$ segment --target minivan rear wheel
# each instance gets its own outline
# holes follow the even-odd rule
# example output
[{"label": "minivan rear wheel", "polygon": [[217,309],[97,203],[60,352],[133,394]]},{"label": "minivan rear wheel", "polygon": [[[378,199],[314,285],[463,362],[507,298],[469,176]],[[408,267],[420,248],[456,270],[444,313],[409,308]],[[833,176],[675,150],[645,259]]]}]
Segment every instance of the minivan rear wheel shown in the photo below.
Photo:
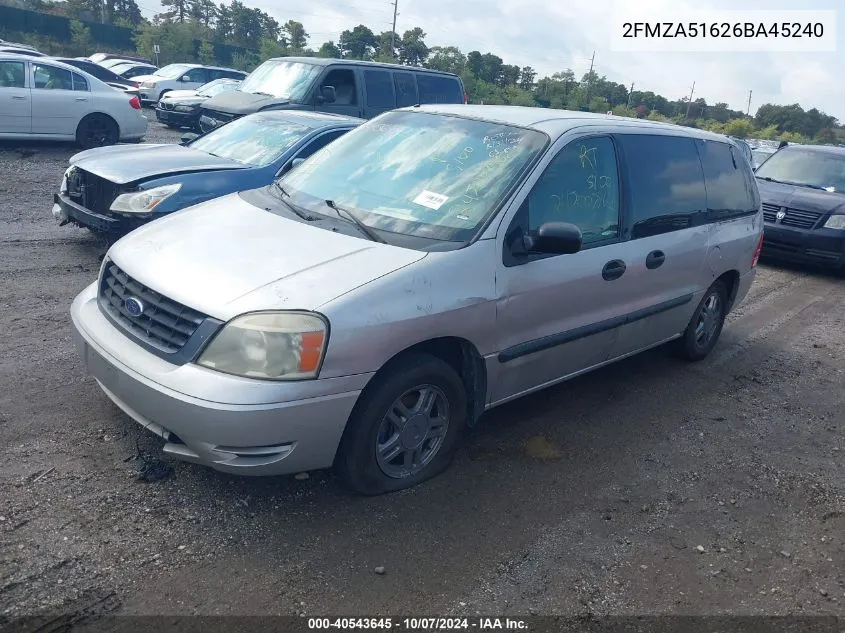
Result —
[{"label": "minivan rear wheel", "polygon": [[695,311],[682,337],[678,341],[678,348],[682,355],[689,360],[696,361],[704,359],[711,351],[717,342],[722,330],[727,313],[727,288],[721,280],[717,280],[706,291]]},{"label": "minivan rear wheel", "polygon": [[432,355],[413,353],[399,359],[382,370],[365,390],[350,417],[336,460],[336,468],[341,479],[348,487],[361,494],[376,495],[412,487],[442,472],[449,464],[465,427],[467,411],[467,396],[460,375],[447,363]]}]

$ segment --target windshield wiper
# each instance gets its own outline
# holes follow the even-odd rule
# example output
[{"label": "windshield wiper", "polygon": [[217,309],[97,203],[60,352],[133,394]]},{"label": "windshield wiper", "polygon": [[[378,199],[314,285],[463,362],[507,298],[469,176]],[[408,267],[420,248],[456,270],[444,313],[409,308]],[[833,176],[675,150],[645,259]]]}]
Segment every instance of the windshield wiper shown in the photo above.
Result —
[{"label": "windshield wiper", "polygon": [[339,217],[344,217],[357,226],[361,232],[365,234],[370,240],[381,243],[387,243],[387,242],[361,221],[350,211],[343,207],[338,206],[333,200],[327,199],[325,202],[327,206],[334,210]]},{"label": "windshield wiper", "polygon": [[785,181],[776,179],[769,177],[757,177],[765,181],[778,183],[781,184],[786,184],[792,186],[797,186],[815,189],[820,190],[827,191],[827,188],[818,185],[807,183],[802,183],[789,181]]},{"label": "windshield wiper", "polygon": [[272,94],[264,92],[254,92],[251,94],[262,95],[262,96],[275,97]]},{"label": "windshield wiper", "polygon": [[282,202],[298,216],[303,219],[310,222],[315,220],[316,218],[308,214],[283,198],[290,198],[290,195],[284,188],[279,181],[274,181],[272,185],[281,193]]}]

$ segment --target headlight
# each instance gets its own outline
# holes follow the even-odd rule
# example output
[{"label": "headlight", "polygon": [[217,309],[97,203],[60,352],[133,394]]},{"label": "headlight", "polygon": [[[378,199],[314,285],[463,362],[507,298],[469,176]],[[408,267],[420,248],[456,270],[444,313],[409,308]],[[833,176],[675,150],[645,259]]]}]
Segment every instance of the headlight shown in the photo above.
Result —
[{"label": "headlight", "polygon": [[175,111],[184,112],[191,112],[194,108],[191,106],[190,106],[181,105],[173,107]]},{"label": "headlight", "polygon": [[299,380],[316,378],[325,352],[329,324],[320,316],[313,313],[291,312],[263,312],[243,315],[228,322],[209,344],[198,360],[199,365],[225,373],[252,378],[279,380]]},{"label": "headlight", "polygon": [[113,211],[129,213],[146,213],[151,211],[160,203],[177,192],[181,189],[181,183],[162,186],[140,191],[122,194],[117,197],[111,205],[110,209]]},{"label": "headlight", "polygon": [[834,229],[845,229],[845,214],[841,214],[839,215],[833,215],[825,222],[824,227]]},{"label": "headlight", "polygon": [[68,191],[68,178],[73,168],[71,165],[64,173],[60,186],[60,193],[65,195]]}]

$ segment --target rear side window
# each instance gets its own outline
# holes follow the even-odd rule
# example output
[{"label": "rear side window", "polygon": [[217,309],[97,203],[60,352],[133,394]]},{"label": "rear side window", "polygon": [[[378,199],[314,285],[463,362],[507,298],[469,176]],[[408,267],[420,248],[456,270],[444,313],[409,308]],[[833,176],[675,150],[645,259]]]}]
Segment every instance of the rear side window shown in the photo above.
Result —
[{"label": "rear side window", "polygon": [[756,212],[757,208],[755,191],[746,173],[748,171],[739,150],[724,142],[705,140],[696,140],[704,173],[706,190],[708,219],[718,220]]},{"label": "rear side window", "polygon": [[630,191],[630,217],[633,239],[642,238],[688,228],[700,222],[707,206],[705,184],[700,160],[694,139],[683,137],[652,135],[620,135],[619,139],[627,166]]},{"label": "rear side window", "polygon": [[408,72],[393,72],[394,87],[396,95],[397,107],[413,106],[419,103],[415,79],[413,74]]},{"label": "rear side window", "polygon": [[88,91],[89,89],[88,81],[82,76],[76,73],[72,73],[73,87],[73,91]]},{"label": "rear side window", "polygon": [[417,75],[417,82],[419,90],[419,103],[463,103],[463,98],[458,81],[453,78],[425,73],[421,73]]},{"label": "rear side window", "polygon": [[395,108],[395,101],[390,73],[386,71],[368,70],[363,73],[367,98],[367,105],[371,107],[380,108]]}]

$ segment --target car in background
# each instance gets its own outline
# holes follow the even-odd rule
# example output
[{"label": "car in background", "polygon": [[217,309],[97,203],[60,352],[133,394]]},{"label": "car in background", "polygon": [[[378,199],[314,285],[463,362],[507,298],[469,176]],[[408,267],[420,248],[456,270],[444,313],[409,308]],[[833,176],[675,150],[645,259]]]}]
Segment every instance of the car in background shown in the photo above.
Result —
[{"label": "car in background", "polygon": [[15,55],[20,55],[34,57],[46,57],[47,55],[33,48],[14,44],[12,45],[0,45],[0,55],[4,54]]},{"label": "car in background", "polygon": [[101,53],[96,53],[86,58],[96,63],[102,63],[107,61],[116,59],[144,63],[148,65],[152,65],[152,61],[143,57],[131,56],[123,54]]},{"label": "car in background", "polygon": [[769,258],[821,265],[845,273],[845,147],[788,144],[774,153],[757,169],[755,174],[762,201],[765,224],[763,255]]},{"label": "car in background", "polygon": [[0,55],[0,138],[15,139],[74,140],[85,149],[115,144],[119,141],[136,141],[142,139],[147,129],[147,120],[142,112],[139,98],[122,93],[82,70],[51,59]]},{"label": "car in background", "polygon": [[138,84],[139,82],[135,81],[136,76],[149,75],[157,71],[157,67],[139,63],[137,62],[122,62],[108,68],[113,72],[128,80],[133,80],[134,83]]},{"label": "car in background", "polygon": [[461,78],[454,74],[422,68],[353,60],[325,59],[313,57],[284,57],[267,60],[249,74],[237,91],[228,92],[214,97],[203,104],[200,118],[201,128],[207,130],[245,114],[270,109],[301,110],[314,110],[368,119],[398,107],[429,103],[446,104],[467,103],[467,97]]},{"label": "car in background", "polygon": [[224,78],[243,80],[247,73],[233,69],[195,64],[171,64],[157,70],[150,75],[140,75],[132,78],[139,83],[140,97],[143,103],[157,103],[163,94],[171,90],[196,89],[215,79]]},{"label": "car in background", "polygon": [[[445,470],[463,435],[487,410],[662,344],[671,344],[689,361],[704,360],[717,344],[727,315],[740,305],[753,283],[762,235],[760,200],[750,166],[725,136],[643,120],[532,107],[433,105],[394,110],[360,125],[266,187],[218,198],[148,224],[118,241],[106,253],[99,278],[78,295],[71,308],[77,346],[88,369],[108,397],[139,424],[165,438],[164,454],[240,475],[277,475],[333,467],[356,492],[371,495],[409,488]],[[269,112],[249,116],[291,116],[297,113]],[[251,117],[222,125],[221,133]]]},{"label": "car in background", "polygon": [[101,81],[111,86],[122,90],[133,89],[137,89],[137,83],[123,77],[117,74],[111,70],[103,67],[96,63],[88,60],[72,58],[53,57],[52,59],[80,69],[95,77]]},{"label": "car in background", "polygon": [[198,121],[201,104],[206,100],[222,92],[236,89],[242,83],[236,79],[221,78],[212,81],[195,90],[173,90],[164,94],[156,106],[156,117],[158,121],[174,128],[187,127],[193,128],[199,131]]},{"label": "car in background", "polygon": [[254,115],[179,145],[147,144],[96,149],[73,156],[54,201],[53,214],[60,224],[72,223],[116,238],[150,221],[183,208],[229,193],[266,186],[293,167],[296,160],[304,159],[363,122],[349,117],[308,113],[268,112]]},{"label": "car in background", "polygon": [[765,146],[753,146],[751,150],[752,158],[752,166],[755,170],[759,168],[766,159],[777,151],[777,147]]}]

